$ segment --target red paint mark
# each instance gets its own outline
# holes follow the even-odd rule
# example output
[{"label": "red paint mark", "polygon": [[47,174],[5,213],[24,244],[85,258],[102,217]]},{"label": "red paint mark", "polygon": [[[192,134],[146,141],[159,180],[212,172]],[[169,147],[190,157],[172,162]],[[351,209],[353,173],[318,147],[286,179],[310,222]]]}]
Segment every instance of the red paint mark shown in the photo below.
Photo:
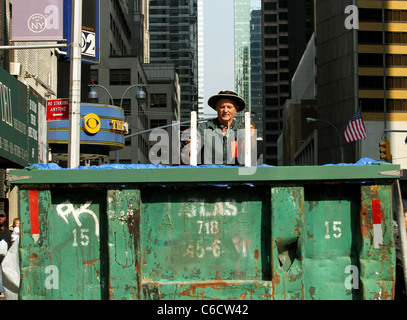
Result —
[{"label": "red paint mark", "polygon": [[31,226],[31,233],[34,234],[39,234],[39,220],[38,199],[38,191],[36,190],[30,190],[29,193],[30,212]]},{"label": "red paint mark", "polygon": [[381,224],[381,209],[380,200],[372,200],[372,208],[373,220],[373,224]]}]

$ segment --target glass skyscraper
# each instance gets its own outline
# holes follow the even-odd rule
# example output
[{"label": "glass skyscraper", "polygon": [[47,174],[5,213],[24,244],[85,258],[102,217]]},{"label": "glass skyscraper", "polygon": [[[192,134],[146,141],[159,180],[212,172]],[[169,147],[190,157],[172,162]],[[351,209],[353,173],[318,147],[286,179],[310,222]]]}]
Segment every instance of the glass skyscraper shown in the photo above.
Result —
[{"label": "glass skyscraper", "polygon": [[252,113],[252,121],[258,130],[258,136],[262,136],[262,58],[261,43],[262,39],[261,32],[261,0],[234,0],[234,34],[235,56],[235,89],[240,96],[244,98],[247,104],[247,108],[245,111]]},{"label": "glass skyscraper", "polygon": [[198,111],[199,117],[204,117],[204,0],[198,0]]}]

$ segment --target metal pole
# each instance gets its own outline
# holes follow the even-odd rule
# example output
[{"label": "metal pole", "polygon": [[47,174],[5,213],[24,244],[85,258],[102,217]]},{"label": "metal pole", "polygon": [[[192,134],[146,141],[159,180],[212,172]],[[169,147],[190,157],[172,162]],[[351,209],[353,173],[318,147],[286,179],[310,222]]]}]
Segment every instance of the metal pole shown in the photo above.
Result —
[{"label": "metal pole", "polygon": [[[178,122],[178,121],[171,124],[166,125],[153,128],[141,131],[128,135],[124,137],[126,139],[131,138],[131,137],[147,133],[157,129],[162,129],[170,127],[183,125],[188,124],[192,123],[191,122],[189,119],[188,121]],[[216,119],[218,117],[209,117],[211,118],[198,119],[197,122],[207,121],[210,120]]]},{"label": "metal pole", "polygon": [[309,119],[315,119],[309,121],[320,121],[325,122],[334,128],[338,136],[339,144],[341,155],[341,161],[343,164],[344,160],[344,156],[343,147],[341,143],[341,136],[337,128],[334,124],[329,121],[322,119],[306,118]]},{"label": "metal pole", "polygon": [[8,50],[27,49],[45,49],[52,48],[65,48],[69,45],[65,44],[51,44],[45,45],[26,45],[8,46],[0,46],[0,50]]},{"label": "metal pole", "polygon": [[[123,105],[124,98],[127,92],[131,89],[135,87],[140,87],[138,88],[146,87],[146,85],[142,84],[134,84],[136,85],[132,85],[126,89],[121,98],[120,103],[120,108],[123,108],[122,103]],[[120,151],[116,151],[115,154],[115,159],[116,163],[119,163],[120,161]],[[140,101],[138,101],[137,102],[140,106]],[[113,99],[112,100],[113,102]]]},{"label": "metal pole", "polygon": [[70,87],[70,107],[68,152],[68,167],[72,169],[79,166],[80,162],[80,127],[81,79],[81,54],[82,22],[82,0],[73,0],[72,34],[71,53],[71,63],[70,76],[71,80]]},{"label": "metal pole", "polygon": [[247,167],[251,167],[251,121],[250,112],[246,112],[245,115],[245,146],[244,150],[245,154],[245,166]]},{"label": "metal pole", "polygon": [[191,145],[190,156],[190,165],[195,166],[197,166],[197,112],[192,110],[191,115],[191,142],[190,147]]}]

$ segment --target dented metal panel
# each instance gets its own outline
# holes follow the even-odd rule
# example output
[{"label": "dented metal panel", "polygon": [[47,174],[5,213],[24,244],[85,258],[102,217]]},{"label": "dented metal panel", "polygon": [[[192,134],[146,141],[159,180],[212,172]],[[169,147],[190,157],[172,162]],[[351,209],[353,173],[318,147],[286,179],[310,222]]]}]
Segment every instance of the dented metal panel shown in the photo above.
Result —
[{"label": "dented metal panel", "polygon": [[289,187],[286,186],[282,187],[271,187],[271,199],[272,207],[270,216],[272,221],[271,232],[272,239],[271,243],[272,247],[272,267],[273,299],[304,299],[304,281],[305,277],[304,272],[305,262],[303,258],[305,241],[304,232],[304,189],[301,187],[291,186]]},{"label": "dented metal panel", "polygon": [[109,284],[109,299],[115,300],[134,299],[141,299],[141,281],[142,277],[141,272],[142,261],[140,259],[140,220],[141,216],[140,207],[140,191],[132,189],[108,189],[107,194],[108,232],[109,268],[110,271]]},{"label": "dented metal panel", "polygon": [[331,180],[267,181],[216,183],[167,182],[164,175],[162,183],[100,184],[70,184],[68,179],[62,184],[37,183],[20,186],[21,238],[20,242],[21,274],[20,299],[172,299],[235,299],[273,300],[290,299],[304,300],[319,299],[393,299],[395,284],[395,252],[392,222],[392,182],[391,178],[344,181]]},{"label": "dented metal panel", "polygon": [[[246,283],[240,284],[239,281],[270,280],[269,254],[259,255],[269,243],[270,225],[264,222],[268,215],[269,209],[262,193],[242,187],[235,187],[219,192],[211,188],[190,188],[169,189],[165,193],[158,189],[142,190],[142,210],[141,223],[143,232],[141,250],[143,283],[151,287],[151,282],[165,282],[167,295],[170,281],[182,281],[194,283],[204,280],[211,280],[202,296],[214,297],[214,291],[211,295],[207,292],[215,290],[220,298],[227,297],[219,294],[222,290],[214,288],[223,288],[231,294],[230,298],[237,299],[245,292]],[[180,298],[194,297],[197,290],[187,289],[181,290],[174,284],[173,295],[178,292]],[[205,284],[200,284],[201,292]],[[261,293],[266,296],[267,289]]]}]

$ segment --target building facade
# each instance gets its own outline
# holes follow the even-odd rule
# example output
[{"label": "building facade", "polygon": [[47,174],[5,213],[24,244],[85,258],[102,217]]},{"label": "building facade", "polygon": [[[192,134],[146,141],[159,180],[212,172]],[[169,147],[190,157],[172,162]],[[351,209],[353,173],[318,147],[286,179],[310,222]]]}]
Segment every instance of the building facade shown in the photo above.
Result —
[{"label": "building facade", "polygon": [[[100,21],[109,21],[109,23],[101,23],[100,30],[101,43],[100,47],[101,55],[99,64],[92,66],[88,80],[88,86],[92,82],[105,88],[108,92],[104,92],[103,88],[96,87],[99,103],[113,104],[124,109],[125,119],[128,124],[128,132],[125,139],[125,148],[117,152],[111,152],[109,157],[104,159],[104,162],[136,163],[149,163],[149,152],[150,146],[148,134],[136,135],[136,133],[148,130],[155,124],[156,116],[154,111],[158,110],[178,108],[178,102],[174,103],[172,98],[163,99],[168,104],[164,107],[161,103],[157,109],[150,107],[156,102],[155,87],[160,84],[156,76],[150,87],[148,76],[144,70],[149,67],[150,61],[149,1],[145,0],[131,1],[115,1],[101,0]],[[169,91],[167,82],[171,82],[170,88],[174,91],[169,95],[178,97],[177,88],[178,83],[171,83],[179,80],[175,74],[168,74],[168,67],[161,63],[160,68],[167,74],[167,78],[162,80],[163,93]],[[176,120],[179,115],[179,110],[166,115],[166,121]],[[141,89],[146,93],[146,101],[139,100],[135,97]]]},{"label": "building facade", "polygon": [[[407,164],[404,154],[406,146],[405,141],[407,133],[403,131],[407,124],[405,114],[407,105],[405,101],[407,88],[404,84],[407,74],[404,67],[407,62],[404,45],[407,41],[407,7],[404,1],[358,1],[356,6],[354,1],[341,1],[340,5],[333,1],[321,0],[317,2],[317,35],[318,77],[318,117],[331,122],[336,126],[339,132],[343,133],[354,113],[361,108],[368,138],[348,143],[342,140],[345,162],[354,162],[363,157],[380,160],[379,143],[385,139],[389,139],[393,163],[400,164],[404,168]],[[333,129],[326,125],[320,124],[318,128],[319,134],[319,163],[339,162],[339,147],[334,145],[329,137]],[[358,17],[357,24],[351,17]]]},{"label": "building facade", "polygon": [[[178,143],[173,143],[173,139],[180,140],[177,129],[180,127],[176,125],[180,120],[180,94],[181,90],[178,79],[178,75],[175,70],[175,65],[167,63],[163,64],[153,63],[143,65],[147,78],[148,84],[148,99],[149,103],[147,111],[149,116],[149,129],[158,128],[155,132],[151,131],[139,136],[138,139],[143,139],[143,137],[148,139],[149,162],[155,164],[172,165],[176,165],[180,164],[180,159],[175,159],[179,153],[175,151],[179,150]],[[161,141],[163,136],[168,139],[166,145],[165,141]]]},{"label": "building facade", "polygon": [[199,75],[199,71],[204,69],[199,67],[199,52],[204,52],[199,50],[199,36],[203,38],[203,34],[198,32],[199,29],[198,22],[203,23],[201,18],[197,14],[203,12],[202,8],[203,2],[198,6],[198,0],[151,0],[149,13],[150,29],[150,58],[151,63],[174,63],[178,74],[181,88],[181,120],[189,120],[191,111],[198,111],[198,103],[202,101],[203,105],[203,97],[199,99],[199,81],[203,81],[203,75]]},{"label": "building facade", "polygon": [[[10,190],[6,190],[6,169],[15,168],[22,168],[37,163],[48,163],[48,155],[46,109],[46,99],[57,99],[57,70],[58,52],[55,48],[33,49],[6,49],[0,50],[0,183],[0,212],[7,214],[9,223],[17,215],[17,206],[13,206],[10,196]],[[0,21],[1,25],[0,40],[0,46],[33,46],[43,44],[51,45],[56,42],[11,42],[11,32],[13,5],[13,1],[3,0],[0,4]]]},{"label": "building facade", "polygon": [[204,93],[205,88],[204,73],[204,0],[198,0],[197,5],[198,3],[198,117],[200,118],[204,117],[205,113],[204,108],[205,108]]},{"label": "building facade", "polygon": [[290,96],[290,81],[312,34],[314,26],[314,5],[313,0],[298,1],[292,0],[262,0],[262,6],[263,38],[262,42],[263,54],[263,102],[264,162],[268,164],[274,165],[278,164],[277,156],[278,152],[278,140],[284,126],[283,117],[283,111],[285,102]]},{"label": "building facade", "polygon": [[290,166],[295,165],[314,165],[318,164],[318,133],[313,122],[307,122],[307,117],[317,118],[317,83],[315,34],[311,38],[294,74],[291,80],[290,97],[285,104],[283,114],[284,127],[278,141],[278,165]]},{"label": "building facade", "polygon": [[367,156],[379,160],[379,148],[378,144],[386,138],[390,140],[390,149],[393,163],[400,164],[403,168],[407,168],[407,159],[405,155],[407,151],[406,143],[407,129],[407,52],[405,48],[407,44],[407,4],[403,1],[366,1],[358,0],[359,18],[358,41],[358,74],[359,86],[358,90],[359,100],[368,135],[367,139],[361,142],[360,151],[361,155]]},{"label": "building facade", "polygon": [[[1,50],[0,54],[1,62],[1,94],[0,153],[0,164],[2,168],[23,167],[35,163],[48,163],[46,108],[46,100],[57,98],[57,50],[53,48],[37,49],[31,49]],[[12,1],[0,1],[1,37],[1,45],[8,46],[12,44],[16,46],[33,46],[42,44],[51,45],[57,42],[10,42],[11,36],[11,23],[13,8]]]},{"label": "building facade", "polygon": [[[135,97],[140,87],[134,85],[147,85],[146,75],[142,67],[142,62],[149,59],[148,55],[143,46],[148,44],[148,19],[145,15],[148,11],[148,1],[123,1],[115,0],[111,1],[101,0],[100,11],[100,21],[109,21],[109,23],[100,23],[100,62],[90,67],[90,76],[82,75],[83,81],[87,88],[84,93],[88,93],[92,82],[106,89],[95,87],[99,98],[95,101],[88,99],[86,95],[82,95],[84,99],[93,102],[112,104],[123,108],[130,133],[140,129],[144,131],[148,126],[147,113],[145,112],[147,108],[146,102],[141,103]],[[104,159],[103,162],[139,163],[146,163],[148,159],[147,141],[139,141],[139,139],[128,139],[123,150],[116,152],[111,152],[109,157]]]}]

